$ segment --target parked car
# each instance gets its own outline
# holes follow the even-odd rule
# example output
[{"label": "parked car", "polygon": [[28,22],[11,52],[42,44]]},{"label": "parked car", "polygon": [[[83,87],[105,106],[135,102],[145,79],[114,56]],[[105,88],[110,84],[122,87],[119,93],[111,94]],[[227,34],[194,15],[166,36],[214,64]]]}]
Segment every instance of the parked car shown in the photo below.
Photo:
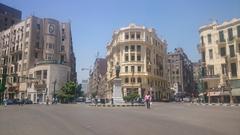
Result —
[{"label": "parked car", "polygon": [[90,98],[86,98],[85,101],[85,103],[92,103],[92,100]]},{"label": "parked car", "polygon": [[7,99],[7,105],[11,105],[14,104],[13,99]]},{"label": "parked car", "polygon": [[29,99],[25,99],[23,100],[24,104],[33,104],[33,102]]}]

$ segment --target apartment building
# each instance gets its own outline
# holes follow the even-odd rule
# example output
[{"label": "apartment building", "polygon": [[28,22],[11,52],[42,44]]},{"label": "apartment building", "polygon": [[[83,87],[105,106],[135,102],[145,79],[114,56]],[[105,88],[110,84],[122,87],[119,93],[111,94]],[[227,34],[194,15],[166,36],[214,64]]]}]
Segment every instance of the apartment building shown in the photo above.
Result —
[{"label": "apartment building", "polygon": [[[232,94],[234,102],[240,102],[240,19],[235,19],[235,18],[231,20],[223,22],[222,24],[218,24],[216,21],[210,24],[202,26],[199,30],[200,38],[200,43],[198,46],[199,52],[201,53],[202,61],[201,65],[203,69],[202,70],[203,75],[204,87],[208,94],[210,100],[214,102],[225,102],[229,101]],[[223,97],[222,99],[219,97]]]},{"label": "apartment building", "polygon": [[175,48],[173,52],[169,52],[168,55],[168,73],[169,77],[168,77],[170,85],[170,88],[175,91],[175,95],[184,96],[191,96],[195,91],[193,84],[193,67],[192,63],[188,58],[188,57],[182,48]]},{"label": "apartment building", "polygon": [[129,24],[129,26],[120,29],[115,31],[112,36],[112,40],[108,43],[107,48],[107,70],[108,92],[108,97],[111,97],[113,86],[113,80],[116,76],[115,70],[115,66],[119,63],[120,67],[120,77],[122,81],[122,92],[124,96],[125,96],[131,93],[138,93],[142,98],[147,92],[151,92],[153,100],[159,101],[163,99],[169,98],[169,92],[167,78],[167,44],[165,40],[160,39],[157,35],[156,31],[152,28],[147,28],[144,26],[138,26],[134,24]]},{"label": "apartment building", "polygon": [[70,23],[62,23],[54,19],[46,18],[40,18],[32,16],[12,26],[6,30],[0,32],[0,56],[1,60],[0,69],[1,76],[0,80],[3,81],[3,74],[6,73],[6,84],[5,97],[12,99],[15,98],[29,98],[35,103],[39,102],[39,103],[43,102],[44,103],[47,97],[51,99],[56,91],[60,89],[66,82],[71,80],[76,82],[75,59],[73,51]]},{"label": "apartment building", "polygon": [[99,99],[103,99],[107,98],[105,93],[107,92],[107,83],[106,78],[107,66],[107,62],[105,58],[96,58],[95,63],[94,61],[94,66],[90,74],[89,83],[88,95],[92,97],[99,98]]},{"label": "apartment building", "polygon": [[21,21],[21,17],[22,15],[21,11],[18,10],[8,6],[1,3],[0,4],[0,31],[8,29],[9,27]]}]

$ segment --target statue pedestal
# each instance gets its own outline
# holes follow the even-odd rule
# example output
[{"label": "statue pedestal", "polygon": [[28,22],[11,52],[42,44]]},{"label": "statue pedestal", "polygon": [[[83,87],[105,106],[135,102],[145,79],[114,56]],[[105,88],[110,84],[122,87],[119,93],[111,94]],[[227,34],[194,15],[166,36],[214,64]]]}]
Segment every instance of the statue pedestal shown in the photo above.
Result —
[{"label": "statue pedestal", "polygon": [[123,101],[122,91],[121,82],[121,78],[115,78],[113,81],[113,94],[112,99],[113,97],[113,103],[114,105],[121,104],[125,104],[124,99]]}]

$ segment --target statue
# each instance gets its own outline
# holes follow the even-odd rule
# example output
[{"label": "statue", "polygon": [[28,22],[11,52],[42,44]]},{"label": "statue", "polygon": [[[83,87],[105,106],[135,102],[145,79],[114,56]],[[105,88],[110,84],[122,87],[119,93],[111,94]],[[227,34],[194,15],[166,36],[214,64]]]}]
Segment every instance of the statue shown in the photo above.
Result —
[{"label": "statue", "polygon": [[117,63],[116,67],[115,65],[116,78],[119,78],[120,68],[120,66],[118,62]]}]

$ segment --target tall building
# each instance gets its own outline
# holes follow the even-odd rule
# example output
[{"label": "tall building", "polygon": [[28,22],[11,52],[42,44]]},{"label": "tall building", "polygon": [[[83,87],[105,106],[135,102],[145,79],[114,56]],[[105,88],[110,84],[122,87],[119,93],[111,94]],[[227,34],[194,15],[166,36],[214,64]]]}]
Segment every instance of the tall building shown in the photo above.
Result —
[{"label": "tall building", "polygon": [[186,54],[183,50],[182,48],[176,48],[175,47],[174,52],[169,52],[168,55],[168,73],[169,77],[168,77],[171,89],[175,91],[175,94],[178,94],[182,96],[186,96],[184,95],[190,96],[194,93],[193,78],[193,67],[192,63],[188,58]]},{"label": "tall building", "polygon": [[0,79],[2,82],[3,78],[3,72],[5,68],[7,71],[7,83],[6,81],[7,90],[5,90],[5,97],[12,98],[30,98],[34,102],[45,102],[47,96],[51,100],[55,92],[60,89],[67,81],[76,81],[75,61],[75,57],[73,52],[70,23],[62,23],[56,20],[47,18],[39,18],[32,16],[22,21],[1,32],[0,33],[0,59],[1,57],[0,72],[1,74]]},{"label": "tall building", "polygon": [[153,99],[158,101],[165,98],[169,98],[169,92],[167,80],[167,51],[167,42],[159,38],[153,28],[147,28],[143,26],[138,26],[134,24],[130,24],[129,26],[120,29],[114,32],[112,38],[111,42],[107,46],[107,69],[108,93],[108,97],[111,97],[113,86],[113,80],[116,76],[115,69],[116,64],[119,63],[120,67],[120,77],[122,81],[122,91],[125,96],[131,93],[138,93],[142,98],[147,92],[151,92]]},{"label": "tall building", "polygon": [[200,88],[201,83],[200,85],[200,81],[201,77],[200,78],[201,70],[201,61],[197,61],[199,62],[195,62],[191,63],[193,64],[193,88],[195,91],[195,95],[199,94],[201,92],[199,86]]},{"label": "tall building", "polygon": [[5,5],[0,3],[0,31],[8,29],[9,27],[21,21],[21,15],[22,15],[21,11],[18,10]]},{"label": "tall building", "polygon": [[106,98],[105,93],[107,89],[106,90],[107,86],[106,79],[107,66],[107,62],[105,58],[97,58],[95,61],[93,69],[91,73],[90,72],[88,95],[92,95],[90,96],[99,98],[103,99]]},{"label": "tall building", "polygon": [[[235,102],[240,102],[240,18],[237,19],[232,19],[231,21],[227,21],[219,25],[217,22],[210,23],[212,24],[202,26],[199,30],[200,38],[200,43],[198,46],[199,51],[202,57],[202,61],[201,65],[203,69],[202,68],[203,80],[204,88],[210,97],[212,102],[224,102],[229,101],[229,95],[231,99],[231,93]],[[224,99],[219,98],[224,96]]]}]

